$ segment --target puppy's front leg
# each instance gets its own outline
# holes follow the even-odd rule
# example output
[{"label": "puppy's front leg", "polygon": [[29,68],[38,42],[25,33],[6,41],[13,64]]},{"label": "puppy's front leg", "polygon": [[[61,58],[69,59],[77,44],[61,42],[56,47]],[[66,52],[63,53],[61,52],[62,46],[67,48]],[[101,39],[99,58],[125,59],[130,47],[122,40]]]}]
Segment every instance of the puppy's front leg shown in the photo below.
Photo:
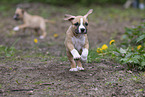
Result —
[{"label": "puppy's front leg", "polygon": [[76,64],[71,53],[68,51],[67,50],[67,55],[69,60],[71,64],[71,69],[68,71],[78,71],[77,67],[76,69]]},{"label": "puppy's front leg", "polygon": [[87,61],[88,52],[88,49],[87,48],[84,48],[82,49],[81,60],[85,62]]},{"label": "puppy's front leg", "polygon": [[71,54],[72,54],[74,60],[75,59],[80,59],[81,57],[77,50],[75,49],[73,44],[71,40],[71,38],[69,39],[68,40],[66,45]]},{"label": "puppy's front leg", "polygon": [[85,62],[87,61],[88,52],[89,46],[89,42],[88,41],[87,34],[85,37],[86,41],[85,39],[85,44],[83,48],[82,49],[81,60]]},{"label": "puppy's front leg", "polygon": [[74,59],[80,59],[81,57],[77,50],[76,49],[72,49],[74,50],[71,50],[71,54],[72,54]]},{"label": "puppy's front leg", "polygon": [[13,29],[14,31],[18,31],[19,29],[23,29],[27,27],[27,25],[26,24],[22,24],[22,25],[14,27]]}]

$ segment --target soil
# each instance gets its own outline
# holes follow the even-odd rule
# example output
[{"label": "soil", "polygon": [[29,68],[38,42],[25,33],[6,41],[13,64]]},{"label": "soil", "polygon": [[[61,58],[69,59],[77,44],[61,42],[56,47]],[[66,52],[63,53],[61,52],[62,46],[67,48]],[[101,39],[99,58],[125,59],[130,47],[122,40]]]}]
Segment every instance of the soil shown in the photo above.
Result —
[{"label": "soil", "polygon": [[[125,97],[130,97],[132,96],[141,97],[145,96],[145,73],[142,71],[132,71],[128,70],[126,66],[115,63],[110,61],[106,61],[102,60],[101,63],[94,63],[96,62],[88,63],[83,63],[85,70],[76,72],[69,72],[70,64],[66,57],[65,49],[64,45],[65,33],[70,24],[69,22],[61,20],[66,12],[53,12],[49,19],[54,19],[55,17],[56,23],[54,24],[47,24],[47,31],[48,33],[46,38],[42,40],[36,34],[33,30],[27,28],[25,32],[19,31],[15,33],[12,29],[21,22],[15,22],[12,18],[14,12],[10,12],[8,16],[0,18],[1,23],[0,26],[1,30],[0,31],[0,45],[3,45],[9,47],[18,39],[18,42],[14,46],[16,50],[14,56],[10,57],[3,56],[5,55],[0,56],[0,96],[3,97],[101,97],[107,97],[105,96],[114,97],[118,96]],[[131,21],[118,22],[118,21],[111,23],[100,20],[97,24],[90,19],[89,26],[89,31],[88,35],[90,44],[90,49],[96,48],[96,44],[97,45],[108,42],[114,34],[116,35],[112,37],[116,40],[121,37],[124,31],[124,27],[131,26]],[[35,10],[36,6],[43,6],[43,8],[51,8],[46,5],[40,4],[32,4],[31,10]],[[38,38],[38,43],[34,43],[34,38]],[[136,21],[141,20],[138,18],[131,18]],[[53,36],[55,33],[58,34],[58,38]],[[66,9],[71,10],[70,7]]]}]

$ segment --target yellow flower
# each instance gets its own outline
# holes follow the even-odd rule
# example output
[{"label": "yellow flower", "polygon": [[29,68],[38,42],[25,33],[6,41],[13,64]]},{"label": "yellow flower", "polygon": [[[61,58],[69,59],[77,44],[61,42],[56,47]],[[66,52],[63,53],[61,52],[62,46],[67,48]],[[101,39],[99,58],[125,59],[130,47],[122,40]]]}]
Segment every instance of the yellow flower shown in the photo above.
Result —
[{"label": "yellow flower", "polygon": [[102,50],[106,50],[108,47],[105,43],[102,47]]},{"label": "yellow flower", "polygon": [[137,47],[138,51],[142,46],[140,45],[138,45]]},{"label": "yellow flower", "polygon": [[102,53],[102,49],[101,48],[97,48],[96,52],[98,53]]},{"label": "yellow flower", "polygon": [[56,38],[57,36],[58,38],[58,33],[57,35],[56,33],[52,36]]},{"label": "yellow flower", "polygon": [[112,40],[108,43],[111,45],[116,41],[114,40]]},{"label": "yellow flower", "polygon": [[34,42],[34,43],[38,43],[38,41],[35,37]]}]

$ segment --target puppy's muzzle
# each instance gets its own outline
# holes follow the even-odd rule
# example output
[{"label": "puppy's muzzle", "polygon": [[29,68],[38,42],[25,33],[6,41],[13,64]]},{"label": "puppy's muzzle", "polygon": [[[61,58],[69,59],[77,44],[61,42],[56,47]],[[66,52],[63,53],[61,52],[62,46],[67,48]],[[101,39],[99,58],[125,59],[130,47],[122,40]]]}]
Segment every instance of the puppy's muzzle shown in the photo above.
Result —
[{"label": "puppy's muzzle", "polygon": [[19,20],[19,15],[17,14],[13,16],[14,21],[15,20]]},{"label": "puppy's muzzle", "polygon": [[87,34],[87,30],[83,28],[79,29],[81,30],[81,34]]},{"label": "puppy's muzzle", "polygon": [[87,29],[81,28],[80,30],[76,29],[75,28],[75,33],[78,34],[87,34]]}]

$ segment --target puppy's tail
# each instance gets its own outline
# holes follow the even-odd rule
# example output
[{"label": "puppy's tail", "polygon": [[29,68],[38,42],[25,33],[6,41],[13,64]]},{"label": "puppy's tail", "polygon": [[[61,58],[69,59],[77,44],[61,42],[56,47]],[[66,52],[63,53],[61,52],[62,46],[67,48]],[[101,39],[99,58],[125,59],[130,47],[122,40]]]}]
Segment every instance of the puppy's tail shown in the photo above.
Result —
[{"label": "puppy's tail", "polygon": [[45,22],[55,24],[56,22],[51,20],[45,19]]}]

